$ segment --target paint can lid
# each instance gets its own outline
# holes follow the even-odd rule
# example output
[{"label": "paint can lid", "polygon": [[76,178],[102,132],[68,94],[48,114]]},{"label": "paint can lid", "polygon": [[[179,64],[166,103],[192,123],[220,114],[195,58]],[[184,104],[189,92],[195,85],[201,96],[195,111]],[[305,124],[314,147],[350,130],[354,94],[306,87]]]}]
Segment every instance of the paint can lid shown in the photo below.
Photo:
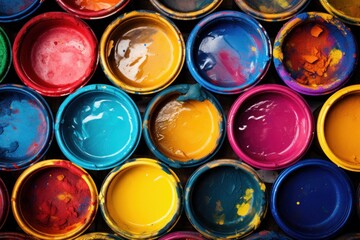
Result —
[{"label": "paint can lid", "polygon": [[10,68],[12,60],[11,44],[9,39],[4,29],[0,27],[0,82],[2,82],[6,76]]},{"label": "paint can lid", "polygon": [[204,236],[211,239],[236,238],[243,237],[249,234],[258,228],[265,216],[267,211],[267,207],[266,186],[259,178],[255,170],[246,164],[237,160],[227,159],[219,159],[207,163],[196,169],[187,181],[184,199],[185,205],[185,212],[192,226]]},{"label": "paint can lid", "polygon": [[0,230],[6,221],[10,208],[10,200],[8,191],[6,186],[2,179],[0,177]]},{"label": "paint can lid", "polygon": [[259,22],[249,15],[236,11],[218,11],[207,16],[197,23],[190,33],[186,46],[186,62],[189,70],[192,76],[197,82],[210,91],[221,94],[236,94],[245,91],[260,82],[267,72],[271,63],[272,53],[272,48],[270,40],[266,31]]},{"label": "paint can lid", "polygon": [[235,0],[235,3],[239,6],[241,10],[256,18],[260,20],[272,22],[277,21],[282,21],[286,20],[290,18],[299,12],[306,8],[306,7],[310,2],[310,0],[278,0],[274,1],[260,0],[252,1],[254,0]]},{"label": "paint can lid", "polygon": [[156,9],[165,15],[171,18],[182,20],[192,20],[201,18],[216,10],[217,7],[219,7],[223,0],[195,0],[187,1],[184,5],[181,1],[163,0],[150,0],[150,1]]},{"label": "paint can lid", "polygon": [[140,141],[142,129],[142,121],[138,107],[135,103],[125,92],[118,88],[110,85],[102,84],[93,84],[81,88],[67,97],[60,106],[57,113],[55,124],[55,136],[58,144],[61,150],[68,159],[86,169],[97,170],[103,170],[112,168],[128,159],[135,150]]},{"label": "paint can lid", "polygon": [[6,23],[7,22],[13,22],[18,21],[30,15],[36,11],[41,5],[44,1],[42,0],[13,0],[11,1],[1,1],[1,9],[0,22]]},{"label": "paint can lid", "polygon": [[0,93],[2,97],[0,100],[0,116],[2,124],[0,127],[0,157],[3,161],[0,161],[0,169],[7,171],[11,171],[20,170],[25,168],[40,160],[45,155],[51,144],[54,132],[54,122],[52,112],[47,102],[41,95],[29,88],[21,85],[9,84],[4,84],[0,86]]},{"label": "paint can lid", "polygon": [[346,224],[351,215],[353,204],[353,187],[350,179],[344,171],[332,163],[328,161],[320,159],[305,159],[290,167],[281,172],[272,189],[270,206],[273,217],[282,230],[290,236],[297,239],[319,239],[330,238],[337,234]]}]

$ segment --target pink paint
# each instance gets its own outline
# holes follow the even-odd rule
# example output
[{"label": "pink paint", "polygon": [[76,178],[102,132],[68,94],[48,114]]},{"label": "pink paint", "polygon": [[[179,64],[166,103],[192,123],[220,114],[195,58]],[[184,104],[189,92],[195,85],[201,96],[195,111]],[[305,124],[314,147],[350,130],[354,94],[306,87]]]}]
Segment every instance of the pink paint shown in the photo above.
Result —
[{"label": "pink paint", "polygon": [[236,154],[243,160],[256,168],[273,170],[283,168],[292,164],[305,154],[312,141],[314,127],[312,113],[309,107],[302,97],[288,88],[278,85],[269,84],[260,86],[250,90],[239,97],[233,105],[229,114],[228,135],[230,143]]},{"label": "pink paint", "polygon": [[58,12],[50,12],[38,16],[32,19],[21,29],[14,42],[13,52],[14,58],[14,66],[21,80],[27,85],[42,94],[48,96],[60,96],[68,94],[87,83],[95,71],[98,63],[97,42],[96,37],[88,25],[78,18],[66,13]]}]

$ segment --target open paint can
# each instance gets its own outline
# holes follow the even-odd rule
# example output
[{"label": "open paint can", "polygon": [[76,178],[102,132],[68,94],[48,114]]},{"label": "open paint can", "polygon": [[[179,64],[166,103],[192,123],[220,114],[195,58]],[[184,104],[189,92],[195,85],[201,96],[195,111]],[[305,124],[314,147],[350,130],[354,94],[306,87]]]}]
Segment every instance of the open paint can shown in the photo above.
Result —
[{"label": "open paint can", "polygon": [[173,232],[168,234],[158,239],[161,240],[205,240],[205,236],[204,238],[200,233],[193,231],[175,231],[177,232]]},{"label": "open paint can", "polygon": [[81,236],[75,239],[76,240],[121,240],[121,238],[113,234],[102,232],[91,232],[93,233],[88,233]]},{"label": "open paint can", "polygon": [[358,26],[360,25],[360,2],[356,1],[346,0],[320,0],[321,5],[324,7],[327,12],[337,17],[347,24],[350,24]]},{"label": "open paint can", "polygon": [[0,19],[0,23],[5,23],[9,22],[10,23],[18,21],[22,19],[31,15],[32,14],[43,4],[44,0],[0,0],[0,13],[1,11]]},{"label": "open paint can", "polygon": [[5,32],[3,28],[0,27],[0,83],[3,81],[7,74],[10,68],[12,61],[11,44],[6,32]]}]

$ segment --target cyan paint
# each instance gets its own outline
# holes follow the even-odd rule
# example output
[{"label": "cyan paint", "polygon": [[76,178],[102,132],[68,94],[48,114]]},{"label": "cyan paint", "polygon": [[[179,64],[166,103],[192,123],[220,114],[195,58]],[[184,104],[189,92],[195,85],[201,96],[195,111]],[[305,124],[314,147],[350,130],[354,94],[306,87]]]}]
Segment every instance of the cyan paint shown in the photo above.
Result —
[{"label": "cyan paint", "polygon": [[254,85],[262,79],[269,67],[272,55],[270,40],[264,28],[256,20],[249,16],[240,12],[232,11],[220,11],[210,15],[202,20],[194,27],[189,36],[186,49],[186,61],[191,74],[197,82],[209,90],[217,93],[226,94],[233,94],[241,92]]},{"label": "cyan paint", "polygon": [[81,166],[87,169],[100,170],[112,168],[128,158],[134,151],[140,139],[141,131],[141,120],[139,110],[131,98],[126,93],[119,89],[109,85],[100,84],[98,85],[89,85],[80,89],[68,97],[61,105],[57,114],[55,128],[56,138],[60,148],[68,159]]},{"label": "cyan paint", "polygon": [[0,22],[12,22],[20,20],[30,15],[36,11],[44,1],[45,0],[0,0]]},{"label": "cyan paint", "polygon": [[[255,171],[247,165],[235,160],[216,160],[203,165],[191,175],[186,185],[185,196],[185,210],[189,220],[196,229],[205,236],[211,238],[233,238],[242,237],[250,233],[256,229],[265,215],[267,208],[266,190],[264,185],[259,179]],[[248,211],[241,212],[240,207],[248,204]]]},{"label": "cyan paint", "polygon": [[5,170],[15,170],[22,169],[39,160],[47,151],[53,138],[53,117],[50,108],[44,99],[37,93],[29,88],[18,85],[1,85],[0,90],[0,169]]}]

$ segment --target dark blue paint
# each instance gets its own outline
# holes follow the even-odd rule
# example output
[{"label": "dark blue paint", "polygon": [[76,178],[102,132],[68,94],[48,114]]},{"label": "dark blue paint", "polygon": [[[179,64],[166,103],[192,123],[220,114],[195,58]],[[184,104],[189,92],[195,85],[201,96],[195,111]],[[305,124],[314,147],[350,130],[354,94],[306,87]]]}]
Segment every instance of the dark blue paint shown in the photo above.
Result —
[{"label": "dark blue paint", "polygon": [[250,235],[250,236],[245,238],[245,240],[290,240],[290,238],[279,233],[272,231],[268,231],[264,230],[264,231],[259,232],[255,234]]},{"label": "dark blue paint", "polygon": [[275,182],[273,188],[271,195],[271,211],[278,225],[289,235],[297,239],[326,239],[330,238],[340,231],[345,225],[351,214],[353,207],[353,187],[349,178],[345,172],[332,163],[328,161],[316,159],[304,160],[294,165],[283,171]]},{"label": "dark blue paint", "polygon": [[0,0],[0,22],[12,22],[20,20],[30,15],[36,11],[40,6],[44,0]]},{"label": "dark blue paint", "polygon": [[90,85],[80,89],[68,97],[62,104],[58,110],[55,127],[56,138],[61,149],[67,158],[77,164],[87,169],[98,170],[108,169],[113,167],[124,161],[132,154],[140,140],[141,130],[141,120],[139,111],[137,107],[130,97],[120,89],[107,85]]}]

